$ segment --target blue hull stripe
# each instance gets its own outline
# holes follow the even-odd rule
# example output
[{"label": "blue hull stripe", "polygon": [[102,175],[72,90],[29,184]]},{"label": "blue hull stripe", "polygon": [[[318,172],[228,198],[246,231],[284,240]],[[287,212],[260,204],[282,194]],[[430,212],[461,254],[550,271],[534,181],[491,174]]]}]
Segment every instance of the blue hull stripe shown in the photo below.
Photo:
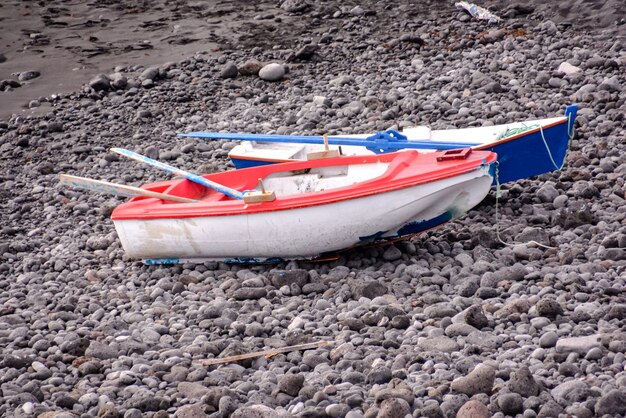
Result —
[{"label": "blue hull stripe", "polygon": [[[567,152],[569,140],[567,123],[563,123],[543,130],[550,154],[546,149],[540,132],[524,135],[519,138],[490,147],[484,149],[494,152],[498,155],[499,169],[499,183],[503,183],[531,177],[556,170],[562,165]],[[559,167],[555,167],[551,159],[550,153]]]}]

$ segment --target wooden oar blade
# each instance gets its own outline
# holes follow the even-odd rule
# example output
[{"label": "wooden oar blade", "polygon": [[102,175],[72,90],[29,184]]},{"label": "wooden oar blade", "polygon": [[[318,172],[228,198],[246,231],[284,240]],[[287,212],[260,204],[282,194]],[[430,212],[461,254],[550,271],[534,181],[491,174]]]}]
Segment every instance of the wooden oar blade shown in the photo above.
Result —
[{"label": "wooden oar blade", "polygon": [[163,170],[178,176],[181,176],[191,181],[206,187],[213,189],[234,199],[243,200],[243,194],[236,190],[212,181],[201,176],[169,165],[134,152],[126,149],[118,148],[111,148],[111,151],[132,159]]},{"label": "wooden oar blade", "polygon": [[136,187],[87,178],[64,174],[60,174],[60,184],[71,187],[103,193],[111,194],[128,197],[143,196],[150,197],[182,203],[192,203],[196,200],[154,192]]}]

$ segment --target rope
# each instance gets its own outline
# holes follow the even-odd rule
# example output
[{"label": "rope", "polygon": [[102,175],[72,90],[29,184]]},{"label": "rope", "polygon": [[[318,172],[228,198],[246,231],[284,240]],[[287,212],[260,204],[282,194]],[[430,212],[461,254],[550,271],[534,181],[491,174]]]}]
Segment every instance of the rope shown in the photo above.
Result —
[{"label": "rope", "polygon": [[[558,249],[558,248],[545,245],[532,240],[524,243],[508,243],[503,240],[500,235],[499,220],[499,200],[501,196],[501,186],[499,180],[499,162],[496,161],[495,179],[496,181],[496,204],[495,211],[496,237],[500,243],[507,246],[524,245],[534,244],[539,247],[547,249]],[[561,170],[565,163],[568,152],[569,154],[571,142],[575,134],[575,128],[571,121],[571,114],[568,114],[568,132],[567,132],[569,139],[565,155],[563,159],[563,162],[559,167],[554,160],[544,135],[543,131],[543,127],[539,124],[540,133],[545,146],[551,161],[557,170]],[[536,127],[536,125],[528,127],[523,124],[520,128],[507,130],[501,137],[503,138],[517,134]]]},{"label": "rope", "polygon": [[522,122],[521,126],[517,128],[510,128],[508,129],[500,135],[497,139],[498,140],[504,139],[527,131],[541,126],[537,124],[529,126]]},{"label": "rope", "polygon": [[[546,140],[544,135],[543,128],[544,127],[540,126],[540,134],[549,157],[552,163],[556,170],[560,170],[562,169],[564,165],[566,160],[567,154],[569,151],[570,142],[572,137],[571,136],[569,142],[568,140],[568,145],[562,162],[561,165],[556,164]],[[568,137],[569,135],[569,128],[568,130]]]},{"label": "rope", "polygon": [[564,167],[567,156],[570,150],[571,142],[573,139],[575,132],[574,126],[571,122],[571,113],[567,115],[568,119],[567,126],[567,132],[569,139],[567,143],[567,148],[561,166],[557,165],[554,160],[546,140],[544,135],[542,126],[540,126],[540,131],[542,139],[548,153],[550,159],[556,169],[556,170],[560,170]]},{"label": "rope", "polygon": [[561,165],[559,165],[555,162],[548,144],[543,131],[543,126],[539,124],[528,126],[523,123],[519,128],[513,128],[509,129],[502,134],[498,139],[498,140],[513,136],[518,134],[532,129],[539,128],[541,137],[549,157],[552,163],[556,170],[560,170],[564,167],[567,156],[570,150],[571,142],[573,138],[575,133],[575,129],[571,121],[571,114],[567,114],[568,119],[567,126],[569,140],[567,144],[567,148]]},{"label": "rope", "polygon": [[499,163],[500,162],[496,161],[495,177],[496,183],[496,195],[495,216],[496,232],[496,236],[499,242],[504,245],[513,247],[517,245],[527,245],[534,244],[539,247],[547,249],[558,249],[557,247],[553,247],[545,245],[533,240],[527,242],[521,243],[514,242],[510,243],[505,242],[500,236],[499,217],[499,200],[501,196],[501,186],[499,180]]}]

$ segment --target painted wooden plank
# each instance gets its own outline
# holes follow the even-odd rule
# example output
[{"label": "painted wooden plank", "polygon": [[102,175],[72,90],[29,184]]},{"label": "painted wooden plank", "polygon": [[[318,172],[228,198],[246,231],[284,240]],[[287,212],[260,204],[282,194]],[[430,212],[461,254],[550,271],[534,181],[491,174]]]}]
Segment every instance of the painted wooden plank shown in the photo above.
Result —
[{"label": "painted wooden plank", "polygon": [[120,148],[112,148],[111,151],[135,160],[160,169],[178,176],[182,176],[189,180],[222,193],[232,198],[242,200],[243,198],[243,194],[236,190],[212,181],[198,175],[169,165],[134,152],[132,151]]},{"label": "painted wooden plank", "polygon": [[67,186],[98,192],[130,197],[141,196],[151,197],[160,199],[182,203],[192,203],[197,201],[191,199],[154,192],[136,187],[93,179],[64,174],[60,174],[60,184]]},{"label": "painted wooden plank", "polygon": [[[391,150],[410,149],[420,149],[445,150],[472,147],[482,144],[475,142],[470,143],[435,141],[399,140],[387,139],[381,139],[373,138],[376,134],[371,137],[363,139],[337,136],[328,136],[328,143],[332,145],[355,146],[363,146],[369,148],[377,148],[379,145]],[[287,135],[234,133],[212,132],[192,132],[177,135],[180,137],[186,137],[217,140],[236,140],[265,142],[288,143],[315,144],[323,144],[324,140],[323,136],[309,136]]]}]

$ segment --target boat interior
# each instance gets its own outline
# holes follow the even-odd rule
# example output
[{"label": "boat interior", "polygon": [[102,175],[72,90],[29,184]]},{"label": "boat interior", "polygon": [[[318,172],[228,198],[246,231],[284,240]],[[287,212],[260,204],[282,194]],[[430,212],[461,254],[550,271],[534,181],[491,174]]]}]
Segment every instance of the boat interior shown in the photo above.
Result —
[{"label": "boat interior", "polygon": [[[242,183],[235,188],[242,191],[260,191],[264,190],[272,191],[278,196],[284,196],[323,191],[352,185],[374,179],[381,176],[387,172],[392,163],[379,161],[374,163],[331,166],[294,171],[280,171],[271,174],[262,179],[263,184],[252,178],[246,180],[247,184]],[[155,183],[146,189],[152,191],[206,202],[213,201],[233,200],[221,193],[185,179],[174,181]],[[180,204],[172,201],[162,201],[163,204]],[[146,197],[138,196],[134,200],[145,200]]]},{"label": "boat interior", "polygon": [[[303,173],[299,173],[291,171],[274,173],[266,177],[263,181],[265,188],[275,192],[277,196],[282,196],[323,191],[352,185],[376,178],[384,174],[387,170],[390,164],[381,162],[365,164],[356,164],[341,166],[333,166],[310,169]],[[261,190],[258,184],[255,190]]]}]

